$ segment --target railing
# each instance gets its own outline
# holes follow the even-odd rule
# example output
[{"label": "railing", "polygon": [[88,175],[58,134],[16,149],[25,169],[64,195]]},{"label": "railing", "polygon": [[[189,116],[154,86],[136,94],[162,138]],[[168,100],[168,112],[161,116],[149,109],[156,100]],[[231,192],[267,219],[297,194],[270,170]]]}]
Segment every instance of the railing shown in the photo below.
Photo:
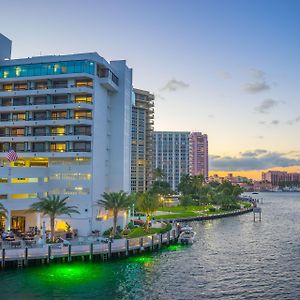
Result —
[{"label": "railing", "polygon": [[17,119],[12,118],[4,119],[0,119],[0,122],[8,122],[13,121],[11,122],[24,121],[39,121],[56,120],[69,120],[86,119],[91,120],[93,119],[92,116],[78,116],[76,117],[59,117],[41,118],[34,118],[15,118]]},{"label": "railing", "polygon": [[28,137],[32,136],[33,137],[50,136],[90,136],[93,134],[90,132],[71,132],[69,133],[49,133],[31,134],[4,134],[0,133],[0,137]]},{"label": "railing", "polygon": [[55,89],[78,88],[93,88],[93,86],[91,85],[85,84],[87,85],[81,84],[83,85],[60,85],[54,86],[56,85],[51,86],[51,85],[46,87],[40,88],[42,87],[33,87],[21,89],[12,88],[10,89],[0,89],[0,92],[5,92],[22,91],[38,90]]}]

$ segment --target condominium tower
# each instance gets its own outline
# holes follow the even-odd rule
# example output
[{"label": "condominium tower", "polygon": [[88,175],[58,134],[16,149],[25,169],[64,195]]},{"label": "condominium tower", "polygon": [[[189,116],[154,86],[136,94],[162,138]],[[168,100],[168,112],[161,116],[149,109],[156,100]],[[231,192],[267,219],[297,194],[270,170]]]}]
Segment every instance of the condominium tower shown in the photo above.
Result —
[{"label": "condominium tower", "polygon": [[[104,230],[110,223],[105,221],[111,217],[107,211],[97,205],[97,201],[105,191],[130,191],[131,143],[132,77],[132,71],[127,66],[125,61],[107,61],[97,53],[87,53],[53,56],[43,56],[21,59],[7,59],[10,53],[11,41],[0,35],[0,164],[0,200],[8,210],[8,217],[5,224],[6,229],[13,228],[25,230],[42,224],[41,214],[29,212],[29,206],[40,198],[50,194],[69,196],[68,204],[77,206],[80,213],[70,217],[64,216],[57,220],[56,230],[63,229],[66,222],[84,236],[95,229]],[[9,163],[6,156],[10,149],[15,149],[19,160]]]},{"label": "condominium tower", "polygon": [[191,176],[202,175],[207,181],[208,177],[208,139],[206,134],[202,134],[201,132],[191,132],[189,136],[190,153],[189,158],[189,167],[190,167],[189,171]]},{"label": "condominium tower", "polygon": [[189,132],[182,132],[160,131],[154,131],[154,139],[153,148],[154,152],[153,161],[153,167],[158,168],[162,170],[164,174],[164,180],[168,182],[173,190],[176,190],[179,183],[183,174],[189,174]]},{"label": "condominium tower", "polygon": [[193,176],[198,175],[203,175],[206,180],[208,177],[208,142],[207,135],[197,132],[183,132],[161,131],[155,131],[154,135],[153,152],[154,150],[153,161],[153,168],[160,168],[164,174],[164,180],[168,182],[173,190],[177,190],[178,184],[180,183],[182,175],[189,174]]},{"label": "condominium tower", "polygon": [[152,163],[153,143],[154,109],[154,95],[145,90],[134,89],[134,101],[132,109],[132,142],[131,180],[131,192],[142,192],[147,191],[152,182]]}]

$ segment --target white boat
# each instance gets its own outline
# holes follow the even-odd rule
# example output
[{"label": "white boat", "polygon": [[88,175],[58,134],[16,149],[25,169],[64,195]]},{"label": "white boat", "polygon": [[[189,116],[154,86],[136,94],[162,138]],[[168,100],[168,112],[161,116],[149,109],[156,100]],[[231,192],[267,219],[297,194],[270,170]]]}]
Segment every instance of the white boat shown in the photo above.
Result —
[{"label": "white boat", "polygon": [[179,236],[178,241],[182,244],[193,244],[196,233],[196,232],[193,231],[191,227],[183,227]]}]

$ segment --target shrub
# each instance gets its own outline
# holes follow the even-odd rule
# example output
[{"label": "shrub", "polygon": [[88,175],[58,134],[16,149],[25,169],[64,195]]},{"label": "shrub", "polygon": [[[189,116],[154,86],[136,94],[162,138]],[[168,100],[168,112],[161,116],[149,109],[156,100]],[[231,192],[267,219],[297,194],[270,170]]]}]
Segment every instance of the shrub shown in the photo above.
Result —
[{"label": "shrub", "polygon": [[216,212],[217,211],[216,207],[211,207],[207,210],[209,210],[209,212]]}]

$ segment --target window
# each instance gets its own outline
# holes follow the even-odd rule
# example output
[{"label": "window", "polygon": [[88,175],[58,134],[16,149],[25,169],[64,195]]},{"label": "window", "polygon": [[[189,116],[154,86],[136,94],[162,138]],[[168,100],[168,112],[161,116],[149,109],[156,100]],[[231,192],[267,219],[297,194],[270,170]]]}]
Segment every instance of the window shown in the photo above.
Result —
[{"label": "window", "polygon": [[93,81],[90,79],[83,79],[81,80],[76,80],[75,86],[78,87],[91,87],[92,89],[93,85]]},{"label": "window", "polygon": [[64,143],[51,143],[50,148],[52,153],[53,152],[65,152],[66,150],[66,144]]},{"label": "window", "polygon": [[87,60],[80,61],[76,61],[58,62],[35,64],[31,64],[15,66],[0,66],[0,78],[10,78],[19,77],[36,76],[51,75],[62,74],[79,73],[83,73],[94,74],[95,64],[94,62]]},{"label": "window", "polygon": [[35,85],[35,89],[47,89],[48,87],[47,82],[45,81],[43,82],[36,82]]},{"label": "window", "polygon": [[47,104],[47,98],[45,97],[37,97],[35,98],[34,99],[34,105],[38,105]]},{"label": "window", "polygon": [[51,134],[54,135],[61,136],[65,135],[65,128],[63,127],[53,127],[51,130]]},{"label": "window", "polygon": [[41,142],[36,142],[38,143],[33,143],[33,152],[45,152],[45,144]]},{"label": "window", "polygon": [[3,87],[3,91],[8,92],[12,91],[13,89],[13,88],[12,84],[4,84]]},{"label": "window", "polygon": [[80,152],[82,151],[83,152],[89,152],[91,150],[91,146],[90,142],[74,142],[74,149],[72,150]]},{"label": "window", "polygon": [[92,96],[90,95],[78,95],[80,96],[75,96],[75,102],[78,103],[84,103],[91,104],[92,102]]},{"label": "window", "polygon": [[15,121],[22,121],[26,120],[26,116],[25,113],[14,113],[12,116],[12,120]]},{"label": "window", "polygon": [[14,136],[24,136],[25,134],[25,129],[23,128],[12,128],[11,131],[11,135]]},{"label": "window", "polygon": [[92,118],[92,114],[91,111],[75,111],[75,119],[90,119]]},{"label": "window", "polygon": [[14,85],[14,90],[27,90],[28,88],[28,87],[27,83],[19,83]]},{"label": "window", "polygon": [[45,120],[47,119],[47,115],[46,112],[34,112],[34,120]]},{"label": "window", "polygon": [[46,135],[46,132],[45,127],[35,127],[37,128],[33,128],[33,135],[36,136],[42,136]]},{"label": "window", "polygon": [[67,115],[66,111],[58,111],[56,112],[52,112],[51,117],[53,120],[64,119],[68,118],[67,117]]}]

